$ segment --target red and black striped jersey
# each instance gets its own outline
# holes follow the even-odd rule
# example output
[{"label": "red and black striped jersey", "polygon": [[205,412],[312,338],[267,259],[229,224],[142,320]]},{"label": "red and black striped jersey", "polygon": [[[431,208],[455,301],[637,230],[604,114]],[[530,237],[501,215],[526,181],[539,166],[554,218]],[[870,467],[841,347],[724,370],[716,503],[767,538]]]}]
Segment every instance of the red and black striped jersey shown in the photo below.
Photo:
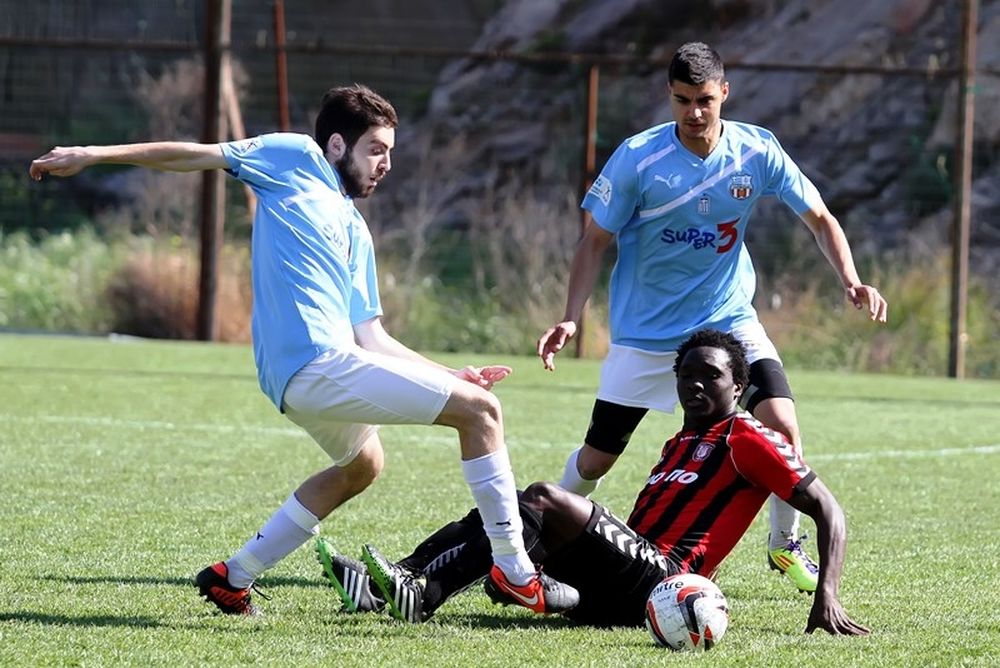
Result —
[{"label": "red and black striped jersey", "polygon": [[794,448],[782,434],[766,427],[747,413],[739,413],[717,423],[705,432],[681,431],[665,444],[661,456],[637,499],[628,521],[630,527],[656,545],[665,556],[684,570],[707,575],[731,552],[772,492],[786,500],[810,483],[815,476]]}]

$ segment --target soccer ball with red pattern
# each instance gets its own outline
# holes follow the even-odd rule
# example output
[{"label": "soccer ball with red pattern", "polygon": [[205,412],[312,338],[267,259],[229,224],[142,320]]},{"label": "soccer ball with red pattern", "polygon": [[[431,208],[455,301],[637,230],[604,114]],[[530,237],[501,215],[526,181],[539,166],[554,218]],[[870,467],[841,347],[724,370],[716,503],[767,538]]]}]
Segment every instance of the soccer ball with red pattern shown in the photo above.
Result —
[{"label": "soccer ball with red pattern", "polygon": [[646,627],[656,643],[675,651],[706,651],[712,648],[723,636],[728,626],[729,614],[727,601],[720,589],[710,580],[701,576],[689,573],[668,577],[653,589],[646,604],[645,617]]}]

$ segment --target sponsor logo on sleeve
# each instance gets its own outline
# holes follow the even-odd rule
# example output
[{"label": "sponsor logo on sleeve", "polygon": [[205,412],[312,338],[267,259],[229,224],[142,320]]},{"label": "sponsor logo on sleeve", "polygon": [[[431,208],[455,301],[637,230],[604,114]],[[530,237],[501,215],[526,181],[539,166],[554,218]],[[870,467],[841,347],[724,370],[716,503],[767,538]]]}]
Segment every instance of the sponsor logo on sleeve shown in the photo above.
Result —
[{"label": "sponsor logo on sleeve", "polygon": [[601,174],[594,182],[588,192],[588,194],[595,196],[606,206],[608,206],[612,195],[612,182]]},{"label": "sponsor logo on sleeve", "polygon": [[237,152],[245,154],[252,152],[262,147],[262,139],[259,137],[245,139],[236,141],[232,144]]}]

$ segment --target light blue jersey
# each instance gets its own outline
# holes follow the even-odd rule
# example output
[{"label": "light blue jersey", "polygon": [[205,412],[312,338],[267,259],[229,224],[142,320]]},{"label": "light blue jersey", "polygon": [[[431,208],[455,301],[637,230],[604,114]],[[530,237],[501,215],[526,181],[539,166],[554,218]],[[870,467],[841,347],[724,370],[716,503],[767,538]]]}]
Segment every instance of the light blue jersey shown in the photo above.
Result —
[{"label": "light blue jersey", "polygon": [[744,242],[749,216],[758,198],[773,194],[799,215],[822,202],[817,190],[785,153],[770,130],[747,124],[724,120],[720,142],[705,160],[685,148],[676,135],[676,123],[661,124],[631,137],[618,147],[581,203],[599,226],[617,236],[618,258],[610,282],[610,322],[611,342],[650,351],[672,351],[694,331],[708,327],[727,331],[757,319],[752,303],[757,279]]},{"label": "light blue jersey", "polygon": [[280,410],[288,379],[322,352],[354,342],[353,325],[382,314],[372,240],[366,222],[348,197],[341,193],[339,177],[313,139],[305,135],[281,133],[221,144],[231,174],[251,187],[258,198],[252,238],[252,268],[253,302],[252,331],[255,359],[261,388]]}]

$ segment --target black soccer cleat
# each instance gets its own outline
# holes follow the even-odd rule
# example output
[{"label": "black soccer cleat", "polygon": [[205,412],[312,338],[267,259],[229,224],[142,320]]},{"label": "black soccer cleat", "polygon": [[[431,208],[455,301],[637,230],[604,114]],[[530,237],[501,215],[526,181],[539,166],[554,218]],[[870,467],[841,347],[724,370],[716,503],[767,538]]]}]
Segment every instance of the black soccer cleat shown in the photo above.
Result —
[{"label": "black soccer cleat", "polygon": [[414,577],[412,572],[386,559],[377,549],[370,545],[363,546],[362,559],[372,580],[381,592],[392,616],[402,621],[417,623],[425,621],[429,617],[423,614],[423,597],[425,585],[423,577]]},{"label": "black soccer cleat", "polygon": [[339,596],[342,603],[342,610],[346,612],[376,612],[385,608],[385,601],[373,594],[370,587],[371,579],[363,563],[338,553],[330,542],[322,537],[317,537],[315,544],[316,557],[323,569],[323,575]]}]

